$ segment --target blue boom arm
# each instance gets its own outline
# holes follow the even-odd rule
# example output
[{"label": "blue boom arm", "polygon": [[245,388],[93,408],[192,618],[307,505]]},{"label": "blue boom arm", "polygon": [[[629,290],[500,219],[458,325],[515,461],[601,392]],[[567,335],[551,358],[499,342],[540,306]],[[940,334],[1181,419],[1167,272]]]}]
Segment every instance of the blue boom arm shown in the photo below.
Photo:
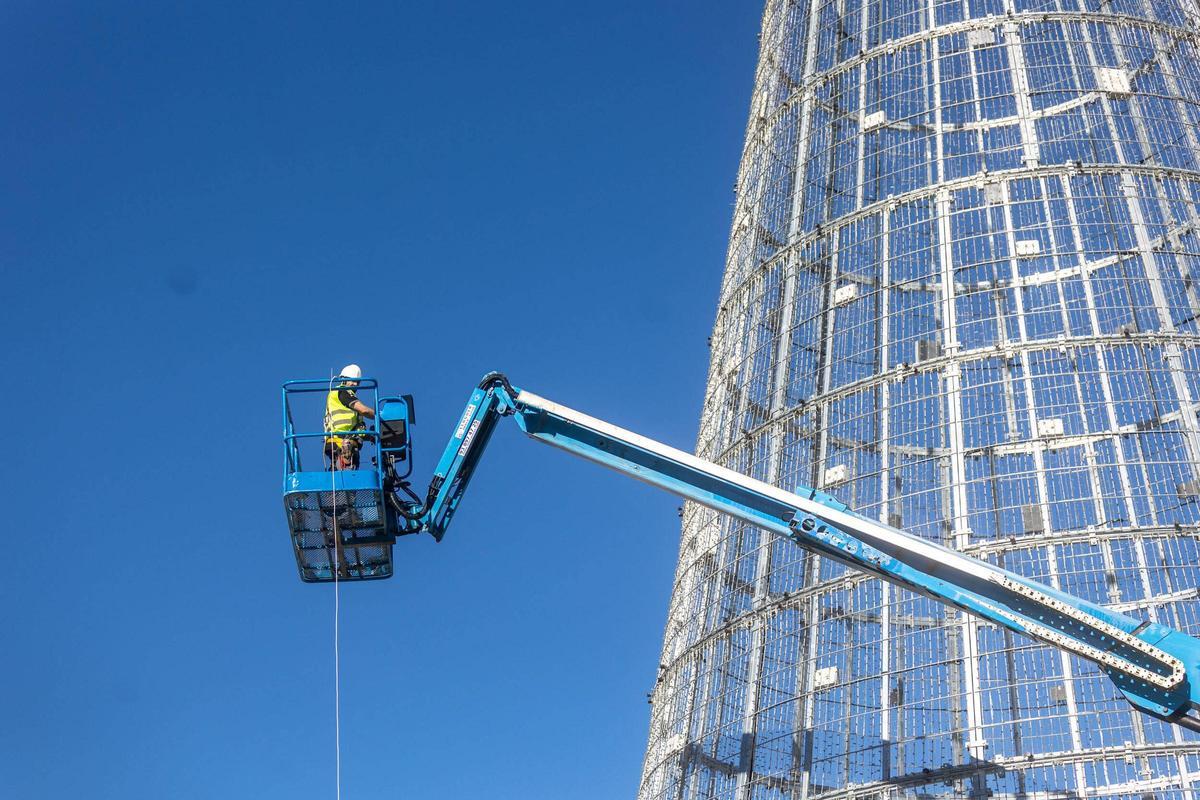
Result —
[{"label": "blue boom arm", "polygon": [[440,542],[500,418],[511,415],[529,436],[770,531],[854,569],[874,575],[1008,629],[1067,651],[1098,664],[1137,709],[1199,732],[1200,686],[1200,640],[1163,625],[1118,613],[863,516],[823,492],[803,487],[791,493],[513,387],[500,373],[490,373],[472,393],[438,465],[424,503],[403,507],[404,533],[429,532]]}]

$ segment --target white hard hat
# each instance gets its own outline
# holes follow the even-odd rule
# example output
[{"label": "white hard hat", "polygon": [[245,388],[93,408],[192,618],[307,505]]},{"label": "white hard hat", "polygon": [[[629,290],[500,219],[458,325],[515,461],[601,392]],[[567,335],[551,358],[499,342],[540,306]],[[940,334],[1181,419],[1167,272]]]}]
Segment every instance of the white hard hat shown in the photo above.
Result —
[{"label": "white hard hat", "polygon": [[356,364],[349,364],[342,369],[340,373],[340,377],[354,379],[360,379],[362,375],[361,368]]}]

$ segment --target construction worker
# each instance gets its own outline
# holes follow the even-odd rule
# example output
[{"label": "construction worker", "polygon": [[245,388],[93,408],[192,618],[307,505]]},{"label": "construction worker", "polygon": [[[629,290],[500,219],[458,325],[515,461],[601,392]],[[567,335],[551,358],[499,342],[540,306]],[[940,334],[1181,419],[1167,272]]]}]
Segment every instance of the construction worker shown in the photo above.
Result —
[{"label": "construction worker", "polygon": [[[360,367],[355,364],[349,364],[341,370],[337,387],[328,391],[324,421],[324,431],[328,434],[341,434],[364,429],[363,418],[375,418],[375,410],[359,400],[355,391],[362,374]],[[330,461],[330,469],[345,470],[358,469],[362,436],[330,435],[325,438],[325,452]]]}]

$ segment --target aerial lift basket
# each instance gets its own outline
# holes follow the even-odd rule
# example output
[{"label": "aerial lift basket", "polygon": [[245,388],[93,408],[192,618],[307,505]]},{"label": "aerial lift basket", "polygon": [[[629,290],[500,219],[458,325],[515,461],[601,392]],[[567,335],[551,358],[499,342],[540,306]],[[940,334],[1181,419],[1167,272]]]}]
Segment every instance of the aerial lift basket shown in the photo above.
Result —
[{"label": "aerial lift basket", "polygon": [[[359,469],[332,471],[323,453],[325,437],[323,427],[316,427],[322,420],[326,393],[338,387],[326,379],[288,381],[283,387],[285,465],[284,474],[284,504],[300,578],[308,583],[389,578],[393,572],[392,549],[395,539],[385,495],[385,464],[408,461],[408,426],[412,420],[411,400],[389,399],[377,403],[377,384],[373,379],[360,379],[357,390],[361,398],[373,407],[378,406],[378,419],[366,419],[366,427],[358,433],[363,445]],[[312,423],[297,430],[293,409],[299,417]]]}]

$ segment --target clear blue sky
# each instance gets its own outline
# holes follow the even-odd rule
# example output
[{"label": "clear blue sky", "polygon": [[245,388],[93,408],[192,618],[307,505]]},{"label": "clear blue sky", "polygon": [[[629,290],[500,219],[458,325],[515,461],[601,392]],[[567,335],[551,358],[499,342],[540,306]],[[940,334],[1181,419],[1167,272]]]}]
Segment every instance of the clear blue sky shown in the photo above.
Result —
[{"label": "clear blue sky", "polygon": [[[278,384],[357,361],[391,391],[418,395],[418,473],[426,476],[472,385],[488,369],[505,369],[518,385],[689,450],[694,442],[756,53],[760,4],[723,2],[479,3],[50,3],[9,0],[0,11],[0,253],[6,301],[0,319],[8,457],[3,460],[5,556],[0,683],[0,796],[15,798],[333,797],[332,590],[298,581],[281,510]],[[510,425],[500,431],[446,542],[402,540],[393,581],[345,587],[342,596],[343,798],[630,798],[636,789],[677,546],[676,499],[525,439]]]}]

